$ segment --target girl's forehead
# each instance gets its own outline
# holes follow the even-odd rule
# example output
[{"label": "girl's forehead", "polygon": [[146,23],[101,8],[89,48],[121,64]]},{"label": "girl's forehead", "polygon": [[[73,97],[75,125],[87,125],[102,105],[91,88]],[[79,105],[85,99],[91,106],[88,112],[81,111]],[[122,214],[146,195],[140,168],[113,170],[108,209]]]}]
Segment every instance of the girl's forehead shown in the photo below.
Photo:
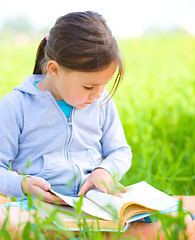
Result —
[{"label": "girl's forehead", "polygon": [[82,81],[89,84],[104,84],[110,80],[111,79],[112,79],[115,73],[117,68],[117,64],[115,63],[111,63],[109,66],[104,69],[100,71],[94,72],[77,72],[78,76],[81,80]]}]

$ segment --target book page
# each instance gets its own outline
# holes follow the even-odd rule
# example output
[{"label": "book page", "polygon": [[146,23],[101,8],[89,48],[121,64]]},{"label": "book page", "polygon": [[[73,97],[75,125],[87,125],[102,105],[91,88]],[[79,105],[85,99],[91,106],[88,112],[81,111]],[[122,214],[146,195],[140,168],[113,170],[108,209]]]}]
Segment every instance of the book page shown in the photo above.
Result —
[{"label": "book page", "polygon": [[122,198],[109,194],[105,193],[95,190],[91,190],[87,192],[86,197],[100,206],[107,211],[116,219],[120,219],[120,210],[123,205],[123,203]]},{"label": "book page", "polygon": [[162,211],[169,208],[177,205],[178,201],[168,195],[153,187],[144,181],[137,183],[130,186],[126,187],[127,192],[126,193],[122,193],[122,198],[123,204],[130,202],[136,203],[151,209]]},{"label": "book page", "polygon": [[144,213],[148,213],[146,212],[150,213],[151,211],[146,209],[146,208],[140,205],[136,204],[131,204],[129,205],[125,208],[123,209],[125,210],[121,211],[121,219],[123,222],[127,222],[127,220],[131,219],[132,216],[138,215]]},{"label": "book page", "polygon": [[[81,210],[86,213],[93,216],[107,220],[113,220],[113,216],[109,213],[93,202],[86,198],[83,198],[82,207],[81,205]],[[72,197],[63,195],[56,192],[52,190],[51,191],[51,192],[62,199],[68,204],[73,207],[75,202],[78,202],[80,198],[78,197]]]},{"label": "book page", "polygon": [[142,219],[143,219],[151,215],[151,213],[140,213],[142,214],[137,214],[133,216],[128,220],[125,222],[129,223]]},{"label": "book page", "polygon": [[[132,213],[128,213],[124,210],[128,207],[128,203],[132,204],[136,203],[137,204],[153,210],[163,211],[164,210],[172,207],[177,205],[178,201],[166,194],[153,187],[144,181],[137,183],[130,186],[126,187],[127,193],[123,193],[119,194],[123,197],[119,197],[104,193],[101,192],[96,190],[91,190],[86,194],[87,198],[91,200],[119,219],[123,220],[123,221],[128,219],[128,215],[131,215],[134,211],[131,212],[131,208],[128,210]],[[124,209],[123,208],[124,205]]]}]

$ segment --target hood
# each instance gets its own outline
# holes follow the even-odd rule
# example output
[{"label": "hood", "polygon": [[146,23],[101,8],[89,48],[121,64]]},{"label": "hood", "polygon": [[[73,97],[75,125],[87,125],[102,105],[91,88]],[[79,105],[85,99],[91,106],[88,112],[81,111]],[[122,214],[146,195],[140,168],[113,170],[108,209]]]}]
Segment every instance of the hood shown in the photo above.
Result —
[{"label": "hood", "polygon": [[[43,79],[45,76],[46,75],[38,74],[33,74],[25,78],[24,82],[23,82],[12,90],[18,90],[18,91],[33,95],[44,95],[48,94],[48,91],[41,91],[36,88],[35,89],[34,83],[35,81],[39,81]],[[108,97],[109,94],[107,90],[105,88],[100,98],[95,101],[91,106],[94,106],[95,103],[101,103],[101,101],[107,97]]]},{"label": "hood", "polygon": [[33,74],[25,78],[24,82],[19,85],[12,90],[16,90],[30,94],[37,95],[38,93],[38,95],[42,93],[42,92],[35,88],[33,84],[34,84],[35,80],[36,81],[42,80],[45,76],[46,75],[37,74]]}]

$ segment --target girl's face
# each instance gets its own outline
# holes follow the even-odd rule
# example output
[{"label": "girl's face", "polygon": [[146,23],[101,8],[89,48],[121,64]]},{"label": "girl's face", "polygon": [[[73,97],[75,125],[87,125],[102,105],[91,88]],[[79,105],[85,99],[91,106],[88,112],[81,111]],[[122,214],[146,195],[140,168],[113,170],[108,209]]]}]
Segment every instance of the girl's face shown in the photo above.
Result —
[{"label": "girl's face", "polygon": [[96,99],[100,97],[105,87],[105,85],[113,76],[115,72],[117,67],[116,63],[112,62],[108,67],[103,70],[96,72],[83,72],[65,69],[61,67],[58,74],[58,79],[57,77],[55,87],[56,88],[55,95],[56,100],[63,100],[70,105],[77,108],[84,108],[95,101]]}]

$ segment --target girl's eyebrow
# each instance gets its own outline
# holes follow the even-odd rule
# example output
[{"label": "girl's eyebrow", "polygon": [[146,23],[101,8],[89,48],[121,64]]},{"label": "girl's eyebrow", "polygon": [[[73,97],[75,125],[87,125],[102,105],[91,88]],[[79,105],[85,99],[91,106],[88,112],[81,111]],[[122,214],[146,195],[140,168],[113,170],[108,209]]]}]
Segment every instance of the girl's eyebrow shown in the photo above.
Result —
[{"label": "girl's eyebrow", "polygon": [[[96,85],[101,85],[99,82],[99,84],[88,82],[90,83],[86,82],[85,85],[95,86]],[[109,81],[114,77],[115,73],[104,83],[105,84]]]}]

